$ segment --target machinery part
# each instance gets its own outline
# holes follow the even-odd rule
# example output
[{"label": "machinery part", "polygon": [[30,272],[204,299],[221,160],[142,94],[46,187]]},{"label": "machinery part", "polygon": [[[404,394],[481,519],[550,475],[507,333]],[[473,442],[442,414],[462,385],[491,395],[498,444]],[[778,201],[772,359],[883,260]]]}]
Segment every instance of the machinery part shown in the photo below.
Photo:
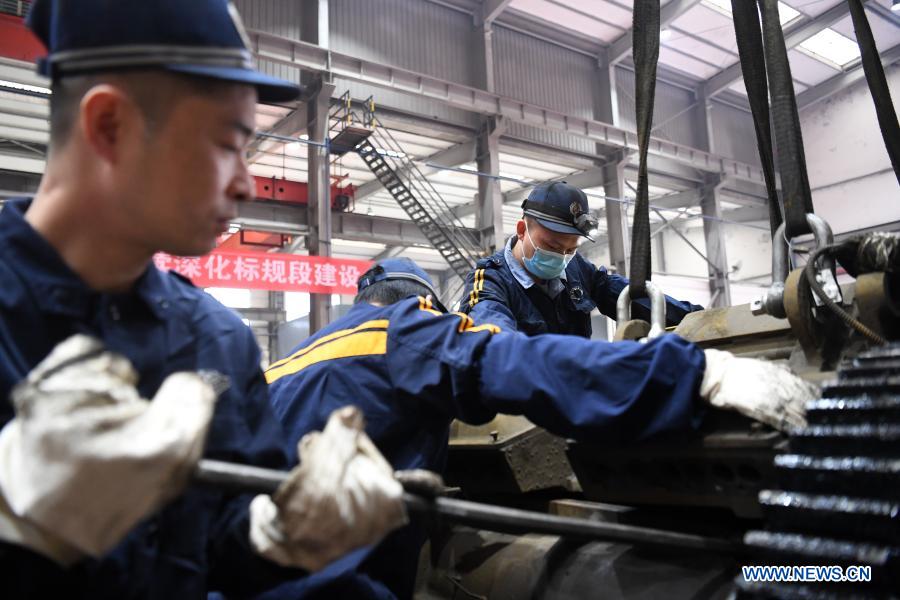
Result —
[{"label": "machinery part", "polygon": [[892,597],[900,587],[900,431],[900,345],[894,344],[865,352],[842,365],[837,378],[825,387],[821,399],[810,404],[808,412],[809,427],[791,434],[790,452],[774,458],[779,480],[777,487],[760,493],[760,502],[767,519],[767,531],[750,531],[743,538],[748,547],[755,549],[756,564],[866,566],[871,567],[871,581],[863,583],[835,582],[801,586],[794,584],[752,584],[738,577],[736,582],[744,598],[877,598]]},{"label": "machinery part", "polygon": [[[653,339],[665,333],[666,315],[665,297],[659,286],[647,280],[645,286],[650,302],[650,312],[651,318],[649,331],[641,341]],[[631,285],[627,285],[620,293],[617,302],[617,328],[625,326],[626,322],[631,321]]]},{"label": "machinery part", "polygon": [[[404,498],[407,509],[413,513],[466,525],[483,527],[496,531],[511,533],[536,533],[561,536],[570,539],[586,541],[597,540],[637,544],[643,546],[684,549],[730,555],[741,554],[744,550],[742,545],[725,540],[664,530],[611,523],[601,523],[575,518],[558,516],[443,497],[428,498],[406,492]],[[194,474],[194,482],[248,492],[273,493],[287,477],[287,472],[214,460],[202,459]]]},{"label": "machinery part", "polygon": [[888,281],[888,276],[882,272],[872,273],[860,274],[856,280],[855,303],[857,310],[857,319],[868,328],[879,335],[888,339],[900,339],[900,312],[897,305],[894,301]]},{"label": "machinery part", "polygon": [[575,544],[554,536],[532,535],[519,537],[455,527],[449,532],[434,537],[423,553],[422,561],[430,563],[420,575],[415,597],[425,599],[445,598],[459,600],[565,600],[601,597],[608,600],[650,600],[658,598],[695,598],[725,600],[732,589],[731,578],[737,566],[732,557],[672,551],[643,550],[626,545],[600,542]]},{"label": "machinery part", "polygon": [[[751,303],[751,312],[755,315],[765,314],[779,318],[786,318],[786,314],[783,302],[790,268],[789,253],[789,242],[785,237],[785,222],[777,228],[773,241],[772,276],[773,282],[764,295]],[[833,234],[829,225],[819,217],[811,213],[806,215],[806,220],[814,235],[816,247],[821,249],[833,244]],[[840,301],[840,290],[834,278],[834,264],[833,259],[823,265],[821,277],[827,280],[830,296]]]},{"label": "machinery part", "polygon": [[687,314],[680,324],[675,329],[674,333],[706,349],[710,348],[726,350],[740,356],[773,360],[789,359],[797,340],[792,333],[788,322],[783,319],[777,319],[768,315],[753,316],[746,305],[730,307],[714,308]]},{"label": "machinery part", "polygon": [[712,431],[697,439],[684,440],[675,445],[671,441],[645,442],[628,447],[612,448],[577,442],[569,442],[569,459],[588,500],[640,506],[695,507],[723,508],[742,518],[759,518],[761,513],[757,498],[759,490],[775,483],[776,470],[772,463],[778,444],[784,439],[781,434],[754,424],[739,415],[717,410],[707,416],[705,427]]},{"label": "machinery part", "polygon": [[753,315],[769,315],[776,318],[782,319],[786,318],[783,303],[785,283],[776,281],[772,283],[763,295],[751,303],[751,311]]},{"label": "machinery part", "polygon": [[612,341],[622,341],[629,340],[636,341],[647,338],[651,330],[650,324],[645,321],[638,319],[625,321],[624,324],[617,325]]},{"label": "machinery part", "polygon": [[485,425],[475,426],[456,421],[452,423],[447,465],[444,471],[448,485],[459,487],[467,497],[480,499],[499,495],[508,496],[550,490],[574,492],[581,491],[567,458],[565,440],[537,427],[524,417],[499,415]]},{"label": "machinery part", "polygon": [[810,287],[819,299],[838,317],[848,325],[876,344],[882,345],[888,343],[884,338],[850,315],[839,306],[827,288],[823,286],[819,275],[820,271],[817,266],[820,259],[825,258],[822,262],[830,261],[833,269],[833,261],[830,257],[831,246],[827,247],[821,247],[813,254],[804,270],[804,275]]}]

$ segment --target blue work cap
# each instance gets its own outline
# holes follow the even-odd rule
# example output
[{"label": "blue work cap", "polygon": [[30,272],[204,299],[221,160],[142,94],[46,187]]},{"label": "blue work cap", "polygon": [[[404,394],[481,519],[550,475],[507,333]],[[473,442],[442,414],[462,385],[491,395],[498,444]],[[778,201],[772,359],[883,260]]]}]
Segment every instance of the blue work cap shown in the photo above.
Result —
[{"label": "blue work cap", "polygon": [[247,35],[235,7],[227,0],[35,0],[26,23],[48,49],[48,56],[38,62],[38,72],[54,80],[67,76],[126,69],[151,68],[250,85],[256,87],[260,102],[283,102],[296,99],[300,92],[299,86],[261,73],[254,68]]},{"label": "blue work cap", "polygon": [[565,182],[554,182],[536,186],[522,205],[524,214],[535,219],[543,226],[552,231],[568,234],[580,235],[594,242],[590,232],[597,227],[597,222],[590,215],[588,201],[585,193],[580,189]]},{"label": "blue work cap", "polygon": [[401,257],[382,259],[358,279],[358,293],[375,283],[387,280],[399,280],[403,279],[413,281],[422,285],[429,291],[436,306],[445,312],[446,308],[439,302],[437,293],[435,292],[432,280],[425,271],[409,258]]}]

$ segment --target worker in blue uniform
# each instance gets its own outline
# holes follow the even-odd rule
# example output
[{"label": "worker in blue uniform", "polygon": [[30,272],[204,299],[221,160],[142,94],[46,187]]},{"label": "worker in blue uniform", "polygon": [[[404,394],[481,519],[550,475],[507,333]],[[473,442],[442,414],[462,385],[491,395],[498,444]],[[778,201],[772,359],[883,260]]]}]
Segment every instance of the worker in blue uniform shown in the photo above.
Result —
[{"label": "worker in blue uniform", "polygon": [[[254,188],[244,153],[255,126],[256,101],[283,102],[299,96],[298,86],[256,72],[238,15],[227,0],[36,0],[27,23],[50,51],[39,70],[52,81],[49,156],[36,197],[6,201],[0,214],[0,502],[0,576],[4,598],[203,598],[210,589],[243,598],[287,578],[295,579],[354,548],[374,542],[399,523],[373,511],[402,511],[402,486],[375,470],[365,489],[342,488],[343,481],[310,481],[328,523],[304,522],[311,501],[298,468],[288,476],[295,483],[272,496],[238,495],[214,488],[184,487],[199,456],[282,469],[290,466],[283,431],[271,412],[257,342],[239,317],[179,275],[158,270],[151,260],[157,250],[189,257],[207,253]],[[192,373],[210,369],[226,376],[230,387],[219,395],[208,381]],[[331,507],[347,498],[366,502],[335,519]],[[336,439],[325,430],[311,446],[319,449]]]},{"label": "worker in blue uniform", "polygon": [[[272,403],[291,440],[319,427],[333,410],[351,403],[361,407],[367,422],[366,431],[395,469],[422,468],[440,472],[445,464],[450,423],[455,418],[471,424],[484,424],[500,413],[524,416],[555,434],[614,446],[665,434],[686,434],[698,427],[707,404],[735,409],[780,428],[803,424],[805,402],[815,390],[782,367],[713,350],[704,350],[671,333],[646,343],[593,341],[565,335],[527,335],[475,320],[463,313],[447,313],[436,300],[429,275],[407,258],[384,259],[361,277],[354,305],[347,314],[314,335],[266,371]],[[359,553],[331,570],[322,571],[314,586],[309,580],[286,585],[273,592],[271,598],[339,597],[349,589],[355,598],[411,597],[418,553],[425,536],[415,523],[390,535],[372,554]]]},{"label": "worker in blue uniform", "polygon": [[[579,238],[592,240],[591,235],[597,223],[590,217],[587,197],[583,191],[565,182],[536,185],[523,204],[523,217],[517,222],[516,233],[508,239],[503,249],[477,262],[475,269],[467,276],[459,308],[478,322],[491,322],[508,330],[515,329],[530,335],[541,333],[571,334],[590,338],[592,331],[590,314],[595,308],[615,321],[617,298],[628,283],[628,278],[607,271],[606,267],[597,268],[577,252]],[[688,312],[702,310],[701,306],[666,296],[666,326],[677,325]],[[633,302],[632,318],[649,320],[649,300],[640,299]]]}]

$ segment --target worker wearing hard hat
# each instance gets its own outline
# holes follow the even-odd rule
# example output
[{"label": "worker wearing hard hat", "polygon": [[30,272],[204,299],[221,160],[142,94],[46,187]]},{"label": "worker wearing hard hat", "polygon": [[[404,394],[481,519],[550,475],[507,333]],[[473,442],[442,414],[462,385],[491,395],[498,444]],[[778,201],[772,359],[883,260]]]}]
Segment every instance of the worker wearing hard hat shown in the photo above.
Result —
[{"label": "worker wearing hard hat", "polygon": [[[596,223],[590,216],[587,198],[583,191],[565,182],[537,185],[523,203],[523,217],[517,223],[515,235],[510,237],[503,249],[480,261],[466,279],[460,309],[478,322],[485,321],[528,334],[549,333],[572,334],[590,338],[592,331],[590,313],[595,309],[615,320],[618,296],[628,283],[628,278],[607,272],[605,267],[597,268],[576,252],[580,238],[591,240]],[[700,306],[666,297],[666,325],[677,325],[688,312],[703,310]],[[643,299],[634,302],[632,317],[649,320],[649,300]]]},{"label": "worker wearing hard hat", "polygon": [[[253,188],[243,149],[252,138],[257,101],[278,102],[297,98],[299,87],[256,71],[237,13],[226,0],[36,0],[27,22],[50,52],[39,68],[51,79],[49,156],[35,199],[8,200],[0,214],[0,506],[0,578],[5,598],[201,598],[212,589],[240,598],[252,595],[287,577],[297,578],[354,548],[375,541],[404,520],[401,487],[382,458],[358,451],[359,419],[344,412],[304,445],[305,463],[276,494],[255,496],[186,486],[200,456],[277,468],[289,467],[282,432],[269,407],[257,342],[238,316],[179,276],[156,269],[151,259],[155,252],[194,256],[208,252]],[[220,375],[198,376],[200,370],[216,370]],[[364,479],[343,477],[363,471]]]},{"label": "worker wearing hard hat", "polygon": [[[367,421],[366,431],[395,469],[421,468],[439,471],[444,467],[450,423],[454,418],[473,424],[487,423],[498,413],[521,415],[556,434],[607,445],[627,443],[663,434],[689,434],[699,425],[707,405],[730,408],[781,429],[804,424],[805,402],[813,397],[815,389],[779,366],[714,350],[705,351],[675,335],[664,335],[647,343],[591,341],[571,336],[549,335],[528,336],[487,323],[476,324],[464,313],[447,313],[436,300],[430,277],[409,259],[397,258],[383,260],[362,276],[352,310],[299,345],[289,356],[271,365],[266,374],[275,411],[293,441],[322,426],[330,412],[349,404],[359,405]],[[285,585],[270,596],[295,598],[351,595],[355,598],[411,597],[419,549],[425,537],[420,524],[414,524],[390,535],[373,553],[358,553],[324,570],[316,578]]]}]

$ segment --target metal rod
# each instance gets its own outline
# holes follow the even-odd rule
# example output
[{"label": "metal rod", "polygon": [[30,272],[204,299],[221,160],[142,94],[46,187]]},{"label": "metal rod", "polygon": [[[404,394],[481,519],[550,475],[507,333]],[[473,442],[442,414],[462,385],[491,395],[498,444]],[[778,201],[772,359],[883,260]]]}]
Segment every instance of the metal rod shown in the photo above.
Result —
[{"label": "metal rod", "polygon": [[[587,541],[597,540],[637,544],[638,545],[695,550],[736,555],[745,553],[746,549],[742,544],[726,540],[663,530],[612,523],[597,522],[579,518],[565,517],[444,497],[430,498],[405,492],[403,501],[410,512],[428,517],[444,519],[460,524],[513,534],[536,533]],[[202,459],[194,474],[194,482],[243,492],[272,493],[287,479],[287,472],[214,460]]]}]

